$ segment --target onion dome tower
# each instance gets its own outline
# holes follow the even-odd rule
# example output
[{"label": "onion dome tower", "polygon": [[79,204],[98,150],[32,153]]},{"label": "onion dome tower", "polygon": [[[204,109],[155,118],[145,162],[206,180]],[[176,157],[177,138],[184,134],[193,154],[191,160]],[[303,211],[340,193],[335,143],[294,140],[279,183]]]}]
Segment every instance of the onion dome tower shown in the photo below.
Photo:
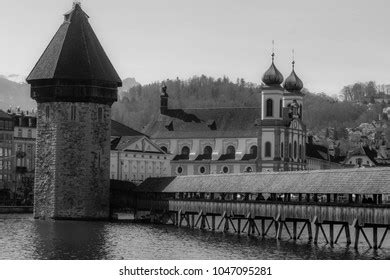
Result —
[{"label": "onion dome tower", "polygon": [[[289,113],[290,117],[297,117],[301,119],[302,117],[303,98],[303,94],[301,91],[303,88],[303,83],[301,79],[297,75],[295,72],[295,65],[294,54],[293,52],[292,70],[291,74],[287,77],[284,83],[284,87],[285,91],[283,95],[283,107],[290,108]],[[295,107],[291,109],[290,107]]]},{"label": "onion dome tower", "polygon": [[280,86],[284,78],[280,71],[277,69],[274,63],[275,54],[273,50],[272,55],[272,61],[271,65],[268,69],[263,75],[262,80],[265,85],[262,86],[261,94],[262,100],[262,120],[273,119],[282,119],[282,108],[283,88]]},{"label": "onion dome tower", "polygon": [[34,217],[44,219],[109,219],[109,191],[111,106],[117,99],[117,88],[121,86],[122,82],[98,40],[88,21],[88,16],[82,9],[80,3],[74,2],[72,10],[64,14],[64,21],[29,75],[27,81],[31,86],[31,97],[36,100],[38,109],[37,120],[37,144],[36,171],[34,191]]}]

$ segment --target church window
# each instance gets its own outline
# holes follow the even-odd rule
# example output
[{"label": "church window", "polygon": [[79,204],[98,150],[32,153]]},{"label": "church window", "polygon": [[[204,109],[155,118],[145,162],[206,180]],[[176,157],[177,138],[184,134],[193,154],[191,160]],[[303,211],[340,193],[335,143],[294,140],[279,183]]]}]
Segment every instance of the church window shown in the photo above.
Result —
[{"label": "church window", "polygon": [[235,159],[235,147],[231,145],[227,147],[226,154],[228,155],[228,159]]},{"label": "church window", "polygon": [[265,157],[271,157],[271,142],[266,142],[265,145]]},{"label": "church window", "polygon": [[267,99],[266,104],[266,117],[272,117],[273,115],[273,100],[271,99]]},{"label": "church window", "polygon": [[75,121],[76,119],[76,107],[77,106],[73,105],[71,107],[71,121]]},{"label": "church window", "polygon": [[299,116],[302,117],[302,104],[300,104],[299,107]]},{"label": "church window", "polygon": [[50,117],[50,108],[51,107],[47,106],[46,105],[45,112],[46,121],[49,121]]},{"label": "church window", "polygon": [[253,157],[257,157],[257,147],[258,146],[254,145],[250,147],[250,153]]},{"label": "church window", "polygon": [[182,174],[183,173],[183,169],[180,165],[177,169],[177,174]]},{"label": "church window", "polygon": [[205,146],[204,148],[203,155],[204,157],[202,158],[207,159],[211,159],[212,155],[212,148],[209,146]]},{"label": "church window", "polygon": [[281,146],[280,150],[281,148],[280,153],[282,159],[284,156],[284,144],[282,141]]},{"label": "church window", "polygon": [[282,118],[282,114],[283,108],[282,103],[282,99],[280,99],[279,106],[279,117]]},{"label": "church window", "polygon": [[204,174],[206,170],[204,166],[202,166],[199,168],[199,172],[202,174]]},{"label": "church window", "polygon": [[289,147],[288,152],[289,157],[292,158],[292,145],[293,144],[289,143]]},{"label": "church window", "polygon": [[245,172],[249,172],[248,173],[253,171],[252,167],[248,166],[250,167],[246,167]]},{"label": "church window", "polygon": [[189,159],[190,150],[189,147],[185,146],[184,146],[181,151],[181,155],[182,155],[184,159]]},{"label": "church window", "polygon": [[100,106],[98,109],[98,121],[102,121],[103,117],[103,110]]},{"label": "church window", "polygon": [[229,173],[229,168],[226,166],[224,166],[222,170],[222,172],[226,174],[227,173]]}]

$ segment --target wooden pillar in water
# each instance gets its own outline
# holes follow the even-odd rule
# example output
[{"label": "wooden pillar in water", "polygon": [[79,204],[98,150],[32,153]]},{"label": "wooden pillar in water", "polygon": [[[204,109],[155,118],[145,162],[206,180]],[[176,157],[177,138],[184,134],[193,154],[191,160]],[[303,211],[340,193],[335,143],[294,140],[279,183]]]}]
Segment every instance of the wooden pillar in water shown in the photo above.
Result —
[{"label": "wooden pillar in water", "polygon": [[347,222],[345,225],[345,232],[347,241],[347,245],[351,244],[351,239],[349,225]]},{"label": "wooden pillar in water", "polygon": [[276,222],[278,223],[277,239],[281,240],[279,239],[281,239],[284,223],[281,221]]},{"label": "wooden pillar in water", "polygon": [[374,225],[373,228],[373,249],[378,249],[378,230],[377,226]]},{"label": "wooden pillar in water", "polygon": [[215,226],[216,216],[214,215],[211,216],[212,220],[212,231],[215,231]]},{"label": "wooden pillar in water", "polygon": [[293,222],[293,240],[296,240],[297,238],[297,222],[295,219]]},{"label": "wooden pillar in water", "polygon": [[333,246],[334,242],[334,225],[331,221],[329,224],[330,241],[330,245]]},{"label": "wooden pillar in water", "polygon": [[354,248],[357,249],[358,249],[359,240],[360,232],[360,227],[357,223],[355,226],[355,233]]},{"label": "wooden pillar in water", "polygon": [[308,237],[308,238],[310,242],[313,238],[312,233],[312,229],[311,222],[309,221],[305,222],[307,223]]}]

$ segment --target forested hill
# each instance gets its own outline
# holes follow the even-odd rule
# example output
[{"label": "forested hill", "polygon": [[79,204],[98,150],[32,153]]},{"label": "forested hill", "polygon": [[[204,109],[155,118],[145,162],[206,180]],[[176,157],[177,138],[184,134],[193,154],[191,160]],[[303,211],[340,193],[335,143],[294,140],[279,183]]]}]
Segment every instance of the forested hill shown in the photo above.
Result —
[{"label": "forested hill", "polygon": [[[169,108],[204,108],[227,107],[260,107],[260,87],[251,83],[247,83],[242,79],[235,81],[230,81],[227,77],[216,79],[210,77],[202,76],[193,78],[186,80],[169,80],[163,81],[167,84],[169,99]],[[329,127],[333,127],[340,130],[348,127],[352,127],[358,125],[362,122],[371,122],[377,115],[381,108],[377,108],[377,110],[369,110],[367,105],[344,101],[340,101],[323,94],[313,94],[305,90],[304,105],[304,120],[309,130],[316,131]],[[158,116],[160,103],[160,95],[161,81],[146,85],[138,85],[131,88],[126,92],[121,94],[122,99],[113,105],[113,118],[134,128],[140,130],[149,122]]]}]

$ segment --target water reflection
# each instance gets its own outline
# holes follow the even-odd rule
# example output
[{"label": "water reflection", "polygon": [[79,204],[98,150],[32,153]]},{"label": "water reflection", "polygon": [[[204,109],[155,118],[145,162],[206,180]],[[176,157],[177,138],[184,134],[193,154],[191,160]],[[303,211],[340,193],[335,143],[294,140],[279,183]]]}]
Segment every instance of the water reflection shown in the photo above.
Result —
[{"label": "water reflection", "polygon": [[304,235],[300,241],[289,240],[284,236],[282,242],[271,238],[263,238],[225,233],[196,230],[157,225],[122,223],[92,222],[60,221],[44,221],[34,220],[28,215],[0,215],[0,259],[390,259],[390,246],[376,251],[369,249],[364,243],[358,251],[346,246],[346,241],[342,239],[332,248],[322,240],[317,246],[308,242]]},{"label": "water reflection", "polygon": [[106,235],[105,223],[101,222],[60,221],[40,221],[38,220],[33,222],[32,231],[32,235],[34,239],[32,243],[34,247],[34,258],[41,259],[107,259],[107,253],[105,249]]}]

